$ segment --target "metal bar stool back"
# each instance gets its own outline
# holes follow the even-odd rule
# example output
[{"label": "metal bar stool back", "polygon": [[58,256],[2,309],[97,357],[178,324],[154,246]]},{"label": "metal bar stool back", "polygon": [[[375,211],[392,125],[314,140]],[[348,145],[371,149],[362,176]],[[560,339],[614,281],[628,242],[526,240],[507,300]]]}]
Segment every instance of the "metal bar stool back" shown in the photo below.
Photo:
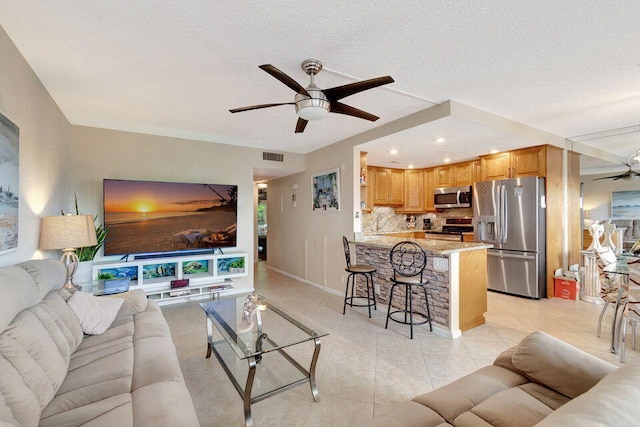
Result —
[{"label": "metal bar stool back", "polygon": [[[365,264],[351,264],[351,259],[348,239],[343,235],[343,242],[346,264],[345,270],[349,273],[347,280],[343,308],[343,316],[346,312],[346,306],[357,307],[368,307],[369,317],[371,319],[371,306],[377,311],[374,288],[373,274],[377,269],[373,266]],[[358,296],[355,291],[356,285],[356,278],[359,274],[364,277],[366,285],[366,296]],[[364,302],[353,303],[355,299],[366,301]],[[351,283],[351,290],[349,293],[349,286]]]},{"label": "metal bar stool back", "polygon": [[[431,320],[427,288],[428,280],[423,276],[427,261],[427,256],[423,249],[416,242],[404,241],[395,245],[390,252],[390,263],[393,269],[392,284],[389,295],[389,303],[387,316],[385,324],[385,330],[388,326],[389,319],[398,323],[410,325],[410,336],[413,340],[413,326],[428,323],[431,332],[433,330]],[[423,292],[426,306],[426,314],[413,310],[413,287],[421,288]],[[405,291],[404,308],[401,308],[392,310],[392,303],[396,287],[404,287]],[[414,320],[415,313],[425,319],[423,320]],[[392,316],[397,313],[401,313],[401,318]]]}]

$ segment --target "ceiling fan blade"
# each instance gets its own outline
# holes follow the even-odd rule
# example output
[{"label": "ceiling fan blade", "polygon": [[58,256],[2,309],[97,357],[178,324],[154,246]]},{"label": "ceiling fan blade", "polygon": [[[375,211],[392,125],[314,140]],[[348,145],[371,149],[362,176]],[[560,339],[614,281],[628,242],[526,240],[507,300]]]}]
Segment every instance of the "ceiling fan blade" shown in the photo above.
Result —
[{"label": "ceiling fan blade", "polygon": [[393,78],[389,76],[384,76],[345,85],[323,90],[323,92],[331,102],[347,97],[356,93],[394,82]]},{"label": "ceiling fan blade", "polygon": [[379,119],[379,117],[364,111],[339,102],[332,102],[331,105],[330,112],[352,116],[371,121],[375,121]]},{"label": "ceiling fan blade", "polygon": [[301,118],[298,118],[297,125],[296,123],[295,133],[302,133],[304,130],[308,122],[309,121]]},{"label": "ceiling fan blade", "polygon": [[306,89],[286,74],[277,68],[270,64],[265,64],[258,67],[271,75],[293,90],[297,93],[303,94],[307,96],[310,96]]},{"label": "ceiling fan blade", "polygon": [[296,103],[292,102],[287,102],[289,103],[278,103],[266,104],[256,105],[232,109],[228,110],[232,113],[234,113],[252,110],[266,108],[277,106],[286,105],[293,105]]},{"label": "ceiling fan blade", "polygon": [[597,178],[592,180],[598,180],[611,179],[615,180],[620,179],[625,175],[614,175],[616,176],[612,176]]}]

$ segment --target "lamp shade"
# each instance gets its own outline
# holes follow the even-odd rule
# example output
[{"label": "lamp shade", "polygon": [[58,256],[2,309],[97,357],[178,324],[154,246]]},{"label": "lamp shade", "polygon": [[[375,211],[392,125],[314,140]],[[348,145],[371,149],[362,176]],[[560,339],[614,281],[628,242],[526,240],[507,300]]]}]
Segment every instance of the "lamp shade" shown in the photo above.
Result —
[{"label": "lamp shade", "polygon": [[78,248],[97,245],[97,241],[93,216],[91,215],[60,215],[43,217],[39,248],[43,250]]}]

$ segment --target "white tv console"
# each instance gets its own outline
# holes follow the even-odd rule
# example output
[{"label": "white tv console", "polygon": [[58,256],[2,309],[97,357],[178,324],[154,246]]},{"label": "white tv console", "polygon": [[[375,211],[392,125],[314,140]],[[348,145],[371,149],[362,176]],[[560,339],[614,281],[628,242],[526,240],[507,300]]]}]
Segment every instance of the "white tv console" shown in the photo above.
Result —
[{"label": "white tv console", "polygon": [[[137,289],[142,289],[149,298],[154,300],[161,305],[228,294],[235,294],[246,290],[235,290],[233,278],[248,276],[248,254],[244,252],[229,252],[222,254],[202,253],[189,255],[139,259],[128,261],[121,260],[115,261],[98,261],[93,264],[92,279],[96,279],[100,273],[111,273],[117,278],[130,277],[130,290]],[[171,289],[171,280],[190,279],[187,287]],[[100,285],[94,281],[94,288]]]}]

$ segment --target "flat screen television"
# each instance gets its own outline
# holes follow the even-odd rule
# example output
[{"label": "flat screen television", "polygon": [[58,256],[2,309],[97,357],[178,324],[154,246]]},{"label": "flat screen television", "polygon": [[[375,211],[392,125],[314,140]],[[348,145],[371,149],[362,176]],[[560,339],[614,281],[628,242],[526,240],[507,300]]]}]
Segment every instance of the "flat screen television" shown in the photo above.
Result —
[{"label": "flat screen television", "polygon": [[124,255],[205,251],[219,248],[236,246],[237,218],[237,185],[204,184],[103,179],[103,189],[104,223],[108,231],[105,241],[104,255]]}]

